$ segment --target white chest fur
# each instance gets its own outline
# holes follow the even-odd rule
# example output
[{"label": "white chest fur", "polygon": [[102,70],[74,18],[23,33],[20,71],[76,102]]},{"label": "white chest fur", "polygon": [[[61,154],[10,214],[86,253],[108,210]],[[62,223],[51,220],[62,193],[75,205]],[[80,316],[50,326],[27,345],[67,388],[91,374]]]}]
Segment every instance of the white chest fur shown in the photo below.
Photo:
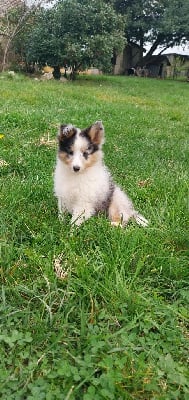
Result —
[{"label": "white chest fur", "polygon": [[66,209],[71,213],[73,212],[74,208],[82,206],[87,204],[95,207],[96,203],[103,202],[107,195],[109,188],[109,173],[102,163],[100,162],[88,168],[80,173],[76,173],[72,171],[64,164],[58,159],[55,171],[54,184],[55,195],[59,198],[61,198]]}]

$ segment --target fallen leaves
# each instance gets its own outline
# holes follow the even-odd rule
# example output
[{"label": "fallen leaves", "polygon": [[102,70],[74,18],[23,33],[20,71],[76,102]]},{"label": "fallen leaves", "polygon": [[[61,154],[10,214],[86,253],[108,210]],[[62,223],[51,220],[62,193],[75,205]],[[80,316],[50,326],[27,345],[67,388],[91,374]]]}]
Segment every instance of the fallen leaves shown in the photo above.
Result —
[{"label": "fallen leaves", "polygon": [[5,160],[1,159],[0,160],[0,168],[4,167],[9,165]]},{"label": "fallen leaves", "polygon": [[63,253],[62,253],[57,256],[59,257],[54,258],[53,262],[54,266],[54,271],[57,277],[60,279],[64,280],[68,278],[68,270],[65,269],[61,266],[63,257]]},{"label": "fallen leaves", "polygon": [[152,182],[153,181],[149,178],[145,179],[147,180],[142,180],[138,182],[138,186],[141,187],[146,187],[151,186]]},{"label": "fallen leaves", "polygon": [[40,144],[40,146],[42,145],[52,147],[56,146],[57,142],[56,139],[50,139],[50,136],[48,132],[47,137],[44,136],[40,138],[39,146]]}]

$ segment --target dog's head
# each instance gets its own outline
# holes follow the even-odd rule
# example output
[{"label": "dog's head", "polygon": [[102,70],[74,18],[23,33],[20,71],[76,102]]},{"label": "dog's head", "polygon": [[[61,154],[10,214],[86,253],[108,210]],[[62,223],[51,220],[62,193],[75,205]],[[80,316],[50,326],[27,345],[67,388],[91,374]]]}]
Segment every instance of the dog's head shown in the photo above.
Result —
[{"label": "dog's head", "polygon": [[97,162],[102,159],[102,153],[101,148],[104,141],[104,129],[101,121],[97,121],[88,128],[82,130],[70,124],[66,125],[60,125],[58,137],[58,141],[59,145],[58,154],[59,159],[67,165],[73,172],[78,173],[83,171],[87,168],[93,165]]}]

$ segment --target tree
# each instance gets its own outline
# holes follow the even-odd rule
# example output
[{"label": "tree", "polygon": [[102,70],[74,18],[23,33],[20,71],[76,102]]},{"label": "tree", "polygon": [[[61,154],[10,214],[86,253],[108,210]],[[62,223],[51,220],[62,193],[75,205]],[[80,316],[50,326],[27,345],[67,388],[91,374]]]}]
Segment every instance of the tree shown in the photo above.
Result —
[{"label": "tree", "polygon": [[[189,8],[189,4],[188,0],[113,0],[114,7],[118,12],[127,17],[127,25],[125,30],[125,34],[128,42],[133,42],[138,44],[140,48],[140,60],[139,62],[140,66],[145,65],[148,60],[156,49],[160,46],[164,47],[161,52],[167,48],[179,44],[183,41],[188,40],[189,36],[189,26],[188,22]],[[151,47],[145,56],[143,56],[144,50],[144,45],[151,43]]]},{"label": "tree", "polygon": [[52,66],[56,67],[56,71],[60,66],[71,67],[73,78],[79,69],[83,69],[92,65],[104,70],[108,70],[111,66],[111,59],[113,55],[113,51],[121,51],[125,43],[124,32],[124,18],[117,13],[110,4],[106,4],[101,0],[85,0],[81,1],[73,0],[60,0],[52,8],[41,11],[28,39],[26,48],[26,59],[30,61],[35,61],[43,64],[47,63]]},{"label": "tree", "polygon": [[8,53],[12,45],[15,40],[16,36],[20,34],[27,29],[27,23],[30,17],[37,11],[41,4],[49,1],[41,0],[43,1],[37,0],[33,0],[32,4],[29,8],[26,1],[19,0],[19,1],[8,0],[4,6],[0,19],[0,35],[4,40],[3,52],[2,71],[4,71],[7,63],[7,59]]}]

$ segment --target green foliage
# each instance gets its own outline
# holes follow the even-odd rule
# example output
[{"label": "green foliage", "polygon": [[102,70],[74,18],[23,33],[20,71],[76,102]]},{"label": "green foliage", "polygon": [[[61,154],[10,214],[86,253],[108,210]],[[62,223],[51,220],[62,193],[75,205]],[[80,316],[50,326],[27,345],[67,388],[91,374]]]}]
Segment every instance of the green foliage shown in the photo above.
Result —
[{"label": "green foliage", "polygon": [[29,37],[26,48],[27,61],[37,61],[43,64],[47,63],[52,66],[57,65],[62,65],[72,67],[73,71],[93,65],[106,70],[111,68],[111,58],[113,55],[113,51],[120,51],[123,47],[125,40],[123,36],[124,28],[124,22],[123,17],[119,16],[113,9],[111,5],[105,4],[100,0],[96,1],[85,1],[68,0],[64,1],[59,1],[53,8],[41,11]]},{"label": "green foliage", "polygon": [[2,36],[9,37],[16,26],[17,26],[20,19],[26,11],[25,6],[18,6],[18,7],[10,9],[3,15],[1,15],[0,22],[0,33]]},{"label": "green foliage", "polygon": [[[140,45],[141,53],[141,58],[140,62],[142,66],[148,61],[148,57],[151,56],[158,46],[169,47],[179,44],[184,41],[188,40],[189,36],[188,20],[189,8],[189,4],[187,0],[171,0],[167,1],[163,0],[155,1],[147,0],[149,1],[137,0],[132,1],[128,0],[115,0],[114,5],[115,9],[122,14],[127,16],[126,37],[128,42],[132,41]],[[142,60],[143,54],[143,49],[146,43],[151,43],[151,48]]]},{"label": "green foliage", "polygon": [[173,40],[180,44],[181,41],[188,41],[189,39],[189,27],[188,23],[189,7],[189,2],[186,0],[172,0],[174,1],[170,2],[169,7],[165,12],[165,17],[166,23],[165,28],[165,32],[170,31],[173,35]]},{"label": "green foliage", "polygon": [[[189,383],[188,364],[188,307],[189,303],[188,286],[189,279],[188,262],[188,135],[189,117],[187,113],[189,96],[187,83],[120,77],[106,77],[80,78],[75,82],[62,83],[57,81],[43,82],[23,78],[10,80],[6,73],[1,80],[0,176],[1,192],[1,236],[0,251],[1,255],[0,274],[1,279],[0,304],[0,394],[3,399],[18,400],[26,399],[69,400],[117,399],[124,400],[188,400]],[[150,221],[149,227],[144,229],[130,223],[126,229],[112,228],[104,216],[93,217],[78,229],[71,229],[69,216],[65,217],[64,223],[59,221],[57,215],[57,205],[53,195],[52,175],[56,157],[56,136],[59,123],[71,123],[84,128],[97,119],[102,119],[106,129],[105,159],[115,179],[129,194],[137,207]],[[61,267],[67,272],[66,278],[61,280],[56,277],[53,270],[54,260],[61,254]]]}]

